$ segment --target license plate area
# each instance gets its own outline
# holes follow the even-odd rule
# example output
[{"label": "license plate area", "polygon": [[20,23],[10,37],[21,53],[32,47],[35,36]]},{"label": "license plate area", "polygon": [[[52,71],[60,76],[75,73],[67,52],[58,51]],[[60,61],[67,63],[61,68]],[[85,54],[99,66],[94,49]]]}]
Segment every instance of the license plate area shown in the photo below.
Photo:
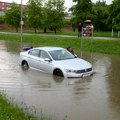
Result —
[{"label": "license plate area", "polygon": [[82,77],[86,77],[91,76],[91,74],[83,74]]}]

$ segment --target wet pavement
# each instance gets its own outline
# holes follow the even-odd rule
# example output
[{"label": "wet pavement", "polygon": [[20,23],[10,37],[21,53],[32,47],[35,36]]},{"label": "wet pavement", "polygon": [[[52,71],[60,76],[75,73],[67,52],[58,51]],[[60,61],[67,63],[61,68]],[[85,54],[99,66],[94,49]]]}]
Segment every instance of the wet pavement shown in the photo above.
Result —
[{"label": "wet pavement", "polygon": [[26,110],[34,113],[39,118],[41,111],[47,116],[52,118],[54,120],[120,120],[120,62],[120,56],[114,55],[108,55],[93,53],[82,53],[83,58],[88,61],[92,63],[95,71],[94,75],[90,77],[80,78],[76,78],[66,79],[54,76],[34,70],[23,71],[19,64],[19,52],[18,45],[4,41],[0,41],[0,91],[4,92],[8,98],[8,99]]}]

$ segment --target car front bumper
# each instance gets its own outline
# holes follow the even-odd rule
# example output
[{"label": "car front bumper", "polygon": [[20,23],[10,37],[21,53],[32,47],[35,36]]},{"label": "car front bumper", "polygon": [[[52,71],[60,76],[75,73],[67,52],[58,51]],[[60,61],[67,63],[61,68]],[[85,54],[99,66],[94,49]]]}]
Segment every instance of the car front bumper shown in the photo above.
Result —
[{"label": "car front bumper", "polygon": [[89,72],[83,73],[80,74],[72,73],[73,72],[69,73],[71,72],[67,73],[66,77],[70,78],[74,77],[73,78],[85,77],[94,75],[93,74],[93,71]]}]

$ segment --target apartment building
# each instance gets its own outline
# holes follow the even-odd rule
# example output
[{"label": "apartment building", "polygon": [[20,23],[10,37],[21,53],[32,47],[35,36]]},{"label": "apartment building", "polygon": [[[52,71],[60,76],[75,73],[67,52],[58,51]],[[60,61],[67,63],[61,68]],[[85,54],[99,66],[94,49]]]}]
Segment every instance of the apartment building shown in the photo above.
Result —
[{"label": "apartment building", "polygon": [[3,11],[8,10],[11,3],[5,2],[0,1],[0,11]]},{"label": "apartment building", "polygon": [[[0,16],[4,16],[5,15],[5,11],[9,9],[10,9],[10,7],[11,3],[5,2],[0,1]],[[26,5],[22,5],[24,9],[26,6]],[[17,4],[19,6],[22,4]]]}]

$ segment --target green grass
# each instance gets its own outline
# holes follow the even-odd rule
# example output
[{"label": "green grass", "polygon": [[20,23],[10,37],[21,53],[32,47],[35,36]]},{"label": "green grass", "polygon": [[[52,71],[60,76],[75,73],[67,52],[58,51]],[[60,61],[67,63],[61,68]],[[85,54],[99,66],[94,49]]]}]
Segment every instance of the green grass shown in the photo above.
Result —
[{"label": "green grass", "polygon": [[14,104],[14,102],[13,98],[9,98],[5,95],[3,91],[1,92],[0,93],[0,120],[52,120],[52,116],[48,116],[43,113],[41,109],[41,111],[39,115],[40,116],[35,117],[37,116],[35,116],[36,112],[35,110],[29,107],[22,102],[21,104],[22,106],[21,108],[17,105]]},{"label": "green grass", "polygon": [[[93,34],[94,37],[112,37],[112,32],[111,31],[107,32],[108,31],[104,32],[106,31],[102,32],[98,32],[94,31]],[[56,33],[59,34],[68,35],[77,36],[77,30],[76,28],[75,33],[71,28],[70,30],[64,29],[61,30],[63,31]],[[118,37],[118,34],[115,30],[114,33],[113,37],[116,37],[114,38]]]},{"label": "green grass", "polygon": [[[57,31],[57,35],[64,35],[77,36],[77,27],[74,33],[74,31],[73,31],[71,27],[67,27],[69,28],[64,28],[59,31]],[[93,35],[95,37],[111,37],[112,35],[112,30],[110,31],[105,31],[101,32],[103,31],[98,32],[94,30]],[[34,29],[23,28],[23,33],[29,33],[34,34]],[[7,28],[3,30],[0,30],[2,32],[16,32],[14,28],[11,28],[7,29]],[[37,34],[46,34],[46,33],[42,32],[44,31],[40,29],[37,29]],[[51,31],[47,29],[47,35],[48,34],[55,34],[54,31]],[[118,37],[118,34],[115,30],[114,32],[114,36],[112,37]],[[20,32],[20,27],[19,30]]]},{"label": "green grass", "polygon": [[[112,32],[111,31],[109,32],[94,32],[93,35],[95,37],[112,37]],[[114,32],[113,37],[118,37],[118,33],[116,32]]]},{"label": "green grass", "polygon": [[[101,53],[110,54],[116,54],[120,55],[120,41],[118,40],[97,40],[89,38],[90,39],[85,38],[79,39],[76,37],[65,37],[53,36],[49,35],[51,36],[45,35],[47,36],[41,36],[38,34],[31,34],[27,35],[23,34],[23,38],[22,43],[23,46],[28,45],[30,45],[34,47],[39,46],[58,46],[66,48],[69,46],[73,47],[76,52],[80,50],[85,51],[89,51]],[[8,40],[12,42],[15,41],[13,42],[18,42],[19,45],[20,43],[20,35],[18,34],[0,34],[0,40]],[[81,41],[82,43],[82,49],[81,46]]]},{"label": "green grass", "polygon": [[7,100],[6,101],[4,94],[3,96],[1,92],[0,95],[0,120],[36,120],[36,119],[32,114],[28,114],[24,112],[20,109],[19,108],[16,104],[16,106],[12,106],[14,105],[12,104]]}]

